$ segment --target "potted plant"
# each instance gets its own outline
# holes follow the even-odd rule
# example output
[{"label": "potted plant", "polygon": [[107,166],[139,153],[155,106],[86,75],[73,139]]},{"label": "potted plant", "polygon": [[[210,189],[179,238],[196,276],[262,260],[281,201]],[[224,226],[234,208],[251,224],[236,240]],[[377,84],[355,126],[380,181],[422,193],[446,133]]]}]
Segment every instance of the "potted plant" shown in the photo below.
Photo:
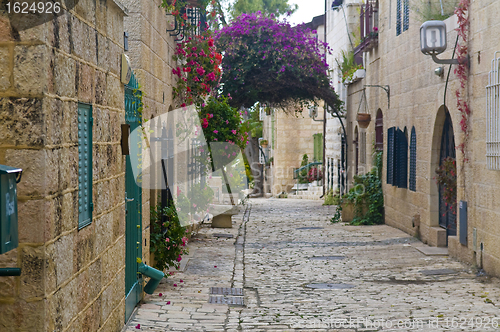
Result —
[{"label": "potted plant", "polygon": [[263,138],[260,142],[260,144],[263,148],[267,148],[268,145],[268,141],[264,139]]},{"label": "potted plant", "polygon": [[358,113],[357,115],[357,119],[358,123],[361,128],[366,128],[368,127],[371,120],[371,114],[369,113]]}]

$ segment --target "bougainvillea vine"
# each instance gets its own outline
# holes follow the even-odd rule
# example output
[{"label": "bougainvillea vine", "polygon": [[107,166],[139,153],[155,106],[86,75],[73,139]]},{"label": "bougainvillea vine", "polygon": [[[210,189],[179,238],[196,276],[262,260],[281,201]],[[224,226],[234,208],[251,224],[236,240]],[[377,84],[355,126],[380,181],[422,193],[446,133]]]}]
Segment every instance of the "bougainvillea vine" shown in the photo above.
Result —
[{"label": "bougainvillea vine", "polygon": [[[465,146],[468,138],[469,118],[471,111],[465,96],[465,91],[467,82],[468,70],[468,63],[467,59],[468,55],[467,39],[469,22],[468,11],[470,0],[461,0],[458,6],[456,7],[455,12],[458,22],[458,26],[456,29],[461,42],[457,48],[457,56],[459,63],[455,69],[454,72],[457,76],[460,82],[460,86],[456,89],[457,107],[461,114],[460,126],[465,135],[464,140],[458,147],[463,154],[465,154]],[[464,161],[468,159],[464,157]]]},{"label": "bougainvillea vine", "polygon": [[234,19],[232,23],[218,32],[215,37],[218,48],[224,50],[221,82],[225,94],[230,93],[233,97],[231,104],[237,107],[243,106],[250,107],[258,102],[273,106],[284,108],[292,104],[299,104],[303,105],[315,99],[323,99],[330,105],[336,108],[341,104],[330,82],[325,54],[325,50],[329,51],[327,45],[318,41],[315,32],[300,26],[292,27],[287,21],[281,22],[271,15],[267,16],[258,12],[251,14],[243,14]]}]

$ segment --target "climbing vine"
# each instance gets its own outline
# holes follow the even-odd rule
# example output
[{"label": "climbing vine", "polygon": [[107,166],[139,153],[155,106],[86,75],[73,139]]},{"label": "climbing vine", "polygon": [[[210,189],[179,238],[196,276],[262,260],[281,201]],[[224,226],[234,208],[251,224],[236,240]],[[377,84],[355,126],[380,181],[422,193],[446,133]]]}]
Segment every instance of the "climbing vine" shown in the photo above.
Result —
[{"label": "climbing vine", "polygon": [[[468,69],[468,63],[467,59],[468,53],[467,40],[469,22],[468,11],[470,0],[461,0],[458,6],[456,7],[455,12],[458,22],[458,26],[456,29],[458,36],[462,41],[457,48],[457,56],[459,63],[454,72],[457,76],[459,78],[460,84],[456,91],[457,103],[457,107],[461,114],[460,126],[465,135],[464,140],[458,147],[463,154],[465,153],[465,146],[468,139],[469,122],[469,118],[471,111],[465,96],[465,90],[467,81]],[[468,159],[464,157],[465,162]]]}]

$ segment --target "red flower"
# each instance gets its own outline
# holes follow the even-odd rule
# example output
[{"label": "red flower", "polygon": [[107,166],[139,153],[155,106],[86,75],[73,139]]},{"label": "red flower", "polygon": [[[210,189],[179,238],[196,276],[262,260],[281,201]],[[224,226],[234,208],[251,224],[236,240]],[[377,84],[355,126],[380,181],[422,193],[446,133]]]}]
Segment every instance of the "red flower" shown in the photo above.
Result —
[{"label": "red flower", "polygon": [[208,120],[205,118],[203,118],[202,121],[202,126],[204,129],[208,127]]},{"label": "red flower", "polygon": [[186,67],[182,69],[184,70],[182,71],[187,72],[191,72],[191,68],[190,67]]},{"label": "red flower", "polygon": [[207,75],[207,79],[210,81],[214,81],[216,78],[215,74],[212,72]]},{"label": "red flower", "polygon": [[211,38],[209,38],[208,42],[208,46],[211,47],[214,45],[214,40]]}]

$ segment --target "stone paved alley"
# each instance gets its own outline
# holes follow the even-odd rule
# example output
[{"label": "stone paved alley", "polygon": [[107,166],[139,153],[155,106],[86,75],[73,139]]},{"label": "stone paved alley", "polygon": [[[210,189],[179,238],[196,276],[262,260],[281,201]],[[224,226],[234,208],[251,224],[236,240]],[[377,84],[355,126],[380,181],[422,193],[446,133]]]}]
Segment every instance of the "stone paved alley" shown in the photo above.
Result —
[{"label": "stone paved alley", "polygon": [[[244,220],[243,212],[233,218],[233,229],[212,229],[204,226],[191,242],[189,259],[183,271],[172,276],[141,304],[125,329],[127,332],[142,331],[377,331],[483,331],[500,330],[497,325],[500,301],[500,283],[498,279],[477,275],[477,270],[444,256],[428,256],[415,249],[426,245],[403,232],[385,225],[375,226],[351,226],[329,223],[334,207],[322,207],[320,201],[285,199],[252,199],[249,220]],[[245,306],[208,304],[210,287],[226,287],[243,288]],[[310,289],[305,285],[330,282],[330,288],[341,287],[345,289]],[[233,238],[213,237],[214,233],[234,234]],[[314,229],[300,229],[304,227],[322,227]],[[319,256],[337,256],[327,259]]]}]

